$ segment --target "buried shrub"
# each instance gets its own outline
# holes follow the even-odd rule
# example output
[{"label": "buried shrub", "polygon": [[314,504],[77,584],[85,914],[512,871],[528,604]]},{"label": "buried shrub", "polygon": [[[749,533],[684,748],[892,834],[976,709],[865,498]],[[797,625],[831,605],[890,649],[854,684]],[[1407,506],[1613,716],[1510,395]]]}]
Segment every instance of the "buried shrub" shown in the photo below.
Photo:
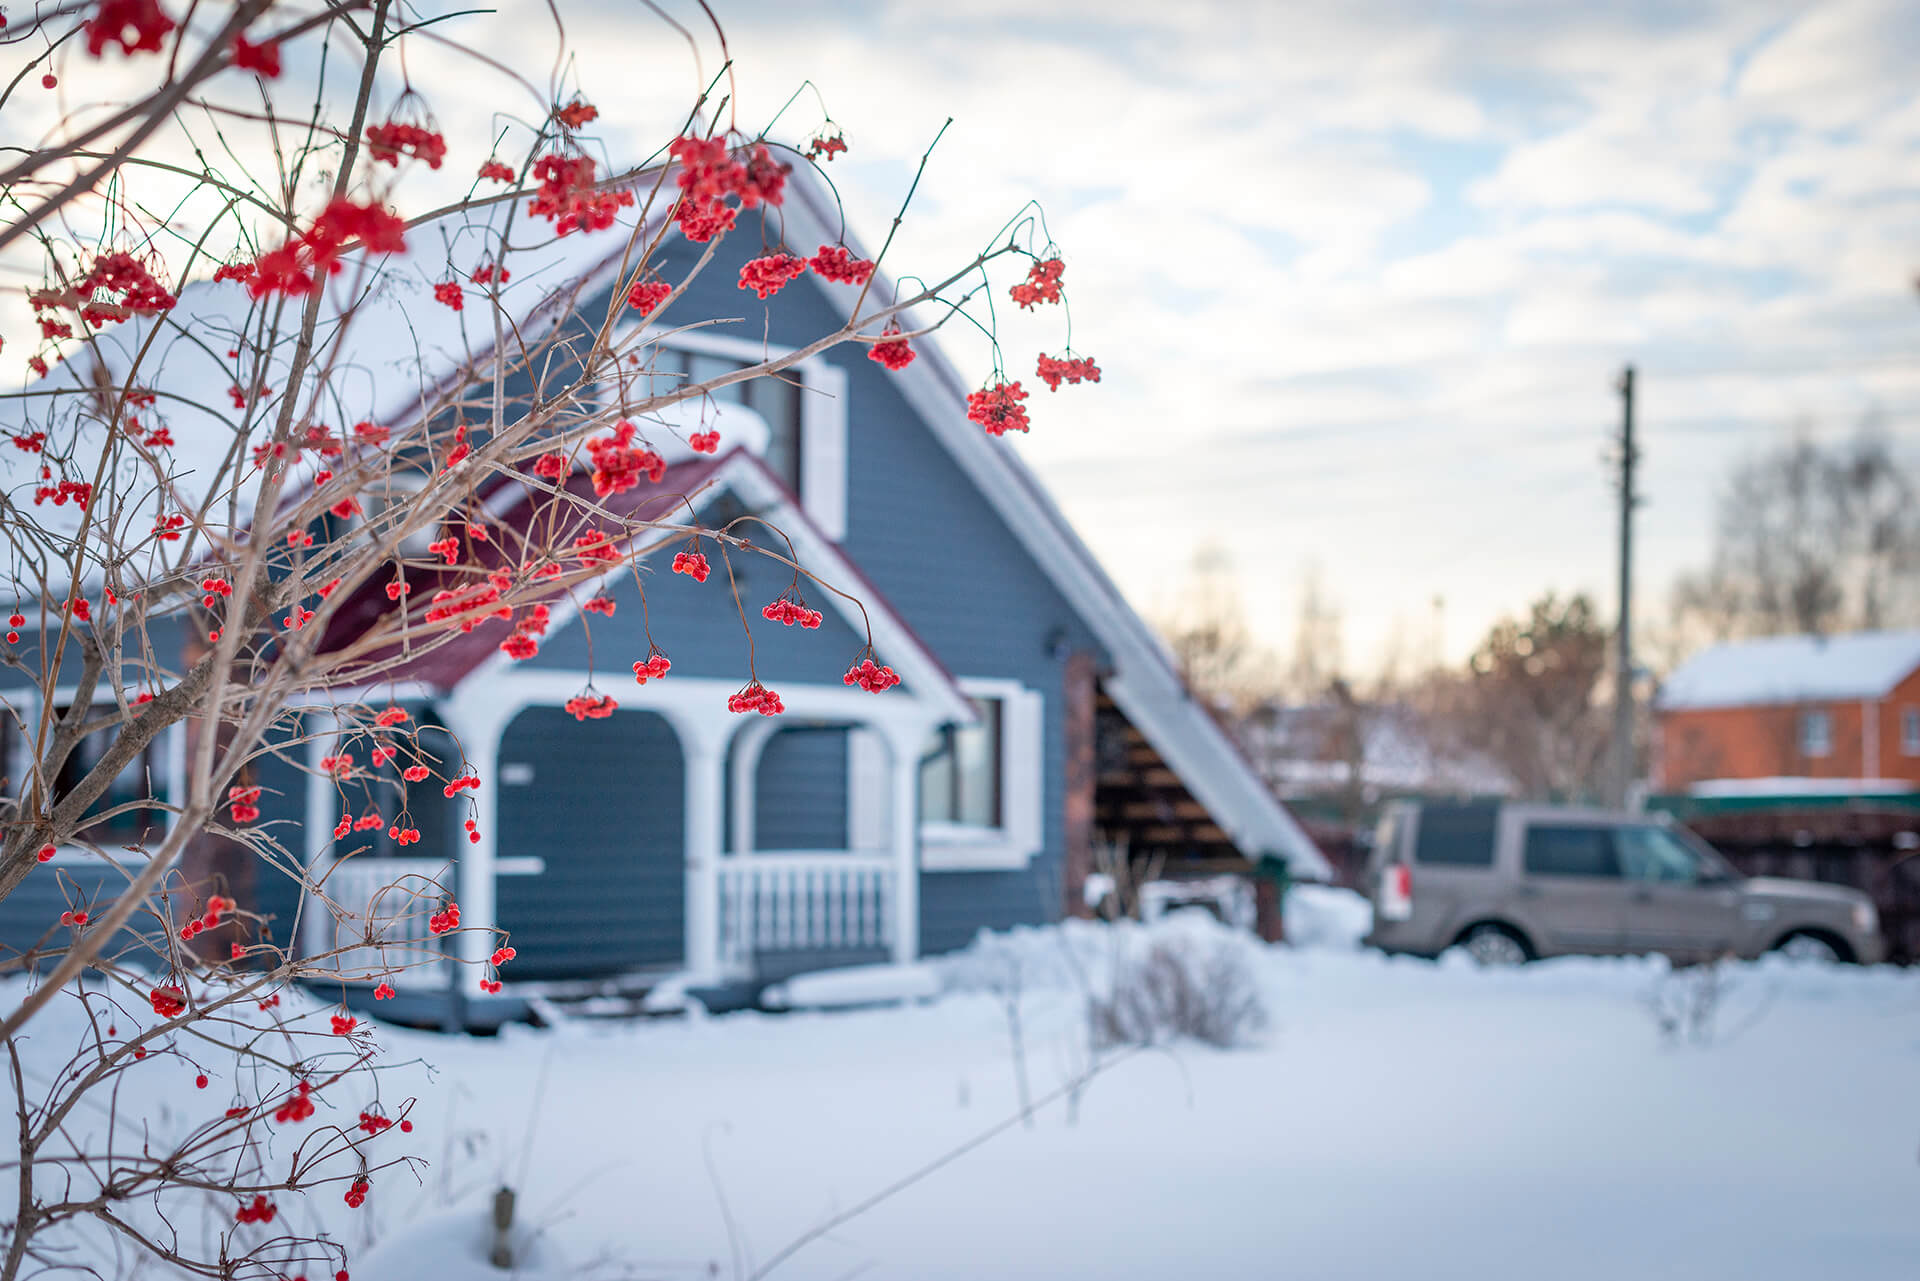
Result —
[{"label": "buried shrub", "polygon": [[1126,1045],[1153,1046],[1184,1038],[1225,1049],[1251,1044],[1267,1026],[1268,1016],[1245,941],[1206,922],[1207,927],[1162,931],[1142,948],[1124,948],[1114,964],[1107,992],[1089,996],[1088,1013],[1093,1040],[1102,1048]]}]

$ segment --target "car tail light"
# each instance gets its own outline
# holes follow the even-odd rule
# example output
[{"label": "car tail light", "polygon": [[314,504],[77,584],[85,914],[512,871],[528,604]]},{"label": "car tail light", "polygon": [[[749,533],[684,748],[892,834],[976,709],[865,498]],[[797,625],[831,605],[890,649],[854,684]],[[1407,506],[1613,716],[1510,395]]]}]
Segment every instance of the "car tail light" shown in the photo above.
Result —
[{"label": "car tail light", "polygon": [[1383,870],[1381,888],[1377,907],[1380,917],[1389,920],[1406,920],[1412,915],[1412,886],[1410,865],[1403,863],[1388,864]]}]

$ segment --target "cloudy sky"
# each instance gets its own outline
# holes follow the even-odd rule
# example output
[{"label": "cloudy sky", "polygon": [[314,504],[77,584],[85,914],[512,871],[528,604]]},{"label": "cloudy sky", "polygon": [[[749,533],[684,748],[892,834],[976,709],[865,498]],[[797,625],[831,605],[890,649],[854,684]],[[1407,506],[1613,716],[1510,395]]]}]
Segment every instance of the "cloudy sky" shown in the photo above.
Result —
[{"label": "cloudy sky", "polygon": [[[1444,596],[1446,651],[1461,654],[1490,619],[1549,587],[1612,593],[1614,522],[1604,453],[1619,410],[1612,382],[1624,361],[1639,366],[1644,449],[1643,600],[1656,606],[1673,571],[1705,556],[1718,477],[1739,458],[1796,428],[1842,435],[1871,414],[1908,443],[1920,438],[1920,305],[1910,284],[1920,261],[1920,6],[1907,3],[1563,5],[1527,3],[1153,4],[948,0],[937,4],[775,4],[726,7],[749,101],[803,73],[822,85],[855,150],[843,161],[861,222],[875,236],[926,138],[952,114],[896,263],[945,262],[974,244],[1027,196],[1039,198],[1068,259],[1078,347],[1099,357],[1109,376],[1094,392],[1040,394],[1032,437],[1019,442],[1124,588],[1149,610],[1171,598],[1197,543],[1229,545],[1258,624],[1285,644],[1304,566],[1317,565],[1344,612],[1348,660],[1364,669],[1396,644],[1417,658],[1432,651],[1434,595]],[[984,347],[954,333],[948,346],[967,369],[985,369]],[[1028,326],[1012,345],[1058,347],[1058,333]]]},{"label": "cloudy sky", "polygon": [[[1351,0],[1339,4],[1098,0],[714,0],[730,35],[741,127],[760,126],[805,78],[816,82],[853,148],[832,167],[861,236],[880,241],[925,146],[951,116],[888,268],[930,275],[964,261],[1031,197],[1066,254],[1076,347],[1107,370],[1101,386],[1036,393],[1033,435],[1018,442],[1125,591],[1150,613],[1173,601],[1199,545],[1228,547],[1257,626],[1284,650],[1309,565],[1343,611],[1348,664],[1364,672],[1392,651],[1415,663],[1435,652],[1434,597],[1444,597],[1444,653],[1461,657],[1492,618],[1550,588],[1612,594],[1614,518],[1604,455],[1619,413],[1613,380],[1627,360],[1641,370],[1643,611],[1660,603],[1674,571],[1705,558],[1718,480],[1735,461],[1796,429],[1843,435],[1871,416],[1910,448],[1920,439],[1920,304],[1911,282],[1920,262],[1920,5],[1908,0],[1624,4]],[[505,0],[479,37],[532,81],[579,85],[602,107],[607,151],[617,162],[646,156],[672,134],[699,80],[685,42],[641,3],[566,4],[568,65],[538,0]],[[460,58],[414,43],[408,68],[466,164],[501,93]],[[1009,366],[1030,376],[1034,351],[1062,348],[1058,313],[1006,318]],[[985,375],[990,353],[979,335],[951,330],[944,342],[964,372]],[[798,141],[820,120],[805,97],[776,131]],[[661,0],[667,12],[698,28],[696,3]],[[721,61],[710,33],[699,40],[706,75]]]}]

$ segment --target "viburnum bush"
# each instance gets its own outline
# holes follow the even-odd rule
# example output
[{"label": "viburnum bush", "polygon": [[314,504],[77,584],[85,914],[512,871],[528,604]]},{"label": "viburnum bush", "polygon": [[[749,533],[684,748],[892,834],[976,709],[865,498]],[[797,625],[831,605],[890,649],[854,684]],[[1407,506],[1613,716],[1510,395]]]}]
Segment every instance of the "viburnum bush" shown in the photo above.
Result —
[{"label": "viburnum bush", "polygon": [[[322,1027],[281,994],[296,980],[365,983],[380,1002],[408,967],[457,961],[444,941],[472,930],[442,881],[410,874],[352,902],[319,873],[361,852],[399,853],[423,839],[408,802],[428,788],[467,810],[465,836],[479,842],[478,779],[451,733],[421,723],[387,689],[406,669],[477,635],[514,661],[534,657],[564,601],[584,628],[615,613],[608,575],[624,573],[645,596],[638,557],[671,548],[671,571],[702,584],[719,567],[748,642],[733,712],[778,715],[784,704],[759,678],[733,558],[752,554],[784,565],[791,585],[759,611],[767,633],[821,624],[802,592],[853,600],[800,564],[790,543],[675,518],[666,448],[717,455],[725,434],[666,412],[846,344],[898,373],[934,328],[965,315],[993,342],[994,372],[967,412],[989,434],[1028,430],[1027,391],[1004,371],[992,306],[1002,263],[1020,273],[1007,292],[1020,309],[1065,308],[1064,262],[1036,211],[1022,211],[953,271],[894,281],[845,244],[785,244],[781,214],[796,167],[828,165],[851,145],[831,118],[808,134],[742,123],[731,61],[642,154],[608,152],[589,84],[535,84],[484,51],[517,39],[490,10],[433,16],[387,0],[53,1],[8,9],[0,40],[15,65],[0,81],[0,263],[7,267],[0,359],[21,378],[0,396],[0,516],[6,525],[5,792],[0,801],[0,898],[44,877],[64,903],[35,947],[0,959],[0,971],[32,976],[0,1023],[19,1107],[2,1281],[65,1263],[63,1229],[85,1219],[198,1276],[346,1278],[345,1249],[300,1208],[322,1188],[356,1208],[380,1197],[381,1171],[409,1163],[407,1103],[380,1100],[375,1029],[338,1005]],[[757,243],[737,281],[743,310],[811,273],[853,297],[853,319],[788,352],[701,382],[655,373],[656,342],[677,322],[676,302],[729,238]],[[270,761],[310,771],[309,740],[341,813],[318,868],[262,815]],[[336,947],[301,950],[222,878],[244,863],[250,876],[282,878]],[[185,1126],[158,1131],[109,1102],[134,1072],[175,1073]],[[79,1003],[85,1034],[60,1064],[20,1049],[56,998]],[[843,680],[878,695],[898,683],[869,636]],[[515,950],[496,934],[462,988],[497,993]],[[619,655],[639,684],[671,679],[670,638],[648,636],[645,654]],[[543,7],[562,46],[594,40],[595,8]],[[146,762],[175,725],[187,744],[170,789],[156,788]],[[1100,378],[1071,348],[1036,367],[1050,388]],[[620,703],[589,686],[566,705],[586,735]],[[461,90],[442,103],[412,68],[460,66]],[[175,1225],[211,1205],[223,1230],[197,1239]],[[98,894],[65,871],[76,858],[112,873]],[[503,522],[504,496],[532,506],[531,520]],[[452,119],[474,100],[500,104],[488,119]]]}]

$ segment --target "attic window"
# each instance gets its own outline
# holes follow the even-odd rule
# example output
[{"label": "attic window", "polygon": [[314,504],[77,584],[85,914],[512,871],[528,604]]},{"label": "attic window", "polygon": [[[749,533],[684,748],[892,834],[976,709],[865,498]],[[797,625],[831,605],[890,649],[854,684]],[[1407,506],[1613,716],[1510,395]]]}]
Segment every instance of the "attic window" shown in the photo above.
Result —
[{"label": "attic window", "polygon": [[[420,473],[411,471],[396,471],[371,483],[356,496],[361,509],[360,514],[350,517],[345,526],[345,533],[355,533],[371,522],[379,520],[392,510],[406,507],[425,485],[428,477]],[[401,540],[399,550],[403,558],[425,558],[433,555],[431,545],[439,536],[437,524],[429,522],[410,532]]]},{"label": "attic window", "polygon": [[1901,741],[1903,755],[1920,755],[1920,708],[1908,707],[1902,710],[1901,723]]},{"label": "attic window", "polygon": [[[778,375],[760,377],[722,387],[711,393],[715,401],[744,404],[766,421],[772,435],[761,461],[797,495],[803,494],[801,389],[792,370]],[[674,387],[701,383],[759,362],[727,355],[662,348],[655,351],[653,366],[657,382],[656,393],[664,393]]]},{"label": "attic window", "polygon": [[[75,837],[97,845],[138,845],[157,837],[167,828],[165,770],[162,736],[149,743],[123,767],[88,811],[98,817],[78,828]],[[85,736],[61,764],[52,779],[48,808],[71,793],[96,768],[117,741],[122,725],[113,724]],[[9,778],[10,790],[18,797],[28,791],[31,768],[29,741],[17,725],[8,724],[0,735],[0,768]],[[111,703],[92,706],[89,718],[112,717],[117,709]],[[64,718],[70,709],[64,705],[55,709],[56,717]]]}]

